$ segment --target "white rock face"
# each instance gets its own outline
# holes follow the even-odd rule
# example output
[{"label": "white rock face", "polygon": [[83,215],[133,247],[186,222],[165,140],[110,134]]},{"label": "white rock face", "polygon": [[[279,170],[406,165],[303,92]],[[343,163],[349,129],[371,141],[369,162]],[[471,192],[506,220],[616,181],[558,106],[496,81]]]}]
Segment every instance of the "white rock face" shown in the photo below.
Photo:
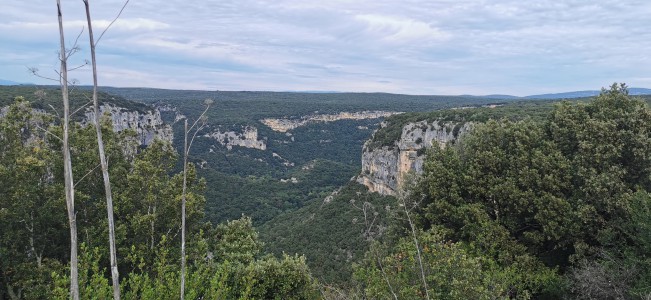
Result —
[{"label": "white rock face", "polygon": [[262,150],[266,150],[266,144],[264,140],[258,140],[258,132],[256,127],[246,126],[241,133],[232,131],[228,131],[222,132],[218,130],[203,136],[216,139],[219,143],[226,146],[228,150],[231,150],[233,146],[237,146],[256,149]]},{"label": "white rock face", "polygon": [[331,122],[341,120],[353,120],[372,119],[391,116],[402,112],[371,111],[363,111],[361,112],[341,112],[337,114],[325,114],[306,116],[299,119],[277,119],[269,118],[261,120],[262,123],[268,126],[273,130],[279,132],[286,132],[301,126],[304,126],[310,123],[319,122]]},{"label": "white rock face", "polygon": [[[149,145],[157,138],[171,143],[173,139],[173,132],[171,126],[163,123],[159,110],[155,109],[142,113],[135,111],[129,111],[124,108],[111,105],[112,104],[105,104],[100,106],[100,114],[104,115],[108,113],[112,121],[114,131],[119,132],[127,129],[131,129],[135,131],[140,144],[145,146]],[[92,108],[86,108],[85,115],[81,125],[94,124],[95,114]]]},{"label": "white rock face", "polygon": [[391,148],[386,146],[375,149],[369,149],[370,141],[365,143],[362,155],[362,171],[356,181],[366,186],[372,192],[377,192],[383,195],[395,195],[405,179],[407,174],[412,172],[418,175],[422,174],[425,155],[425,149],[430,148],[435,141],[442,147],[458,138],[472,127],[471,123],[460,124],[453,122],[441,122],[437,121],[431,122],[422,121],[408,124],[403,127],[400,139],[395,142],[395,147]]}]

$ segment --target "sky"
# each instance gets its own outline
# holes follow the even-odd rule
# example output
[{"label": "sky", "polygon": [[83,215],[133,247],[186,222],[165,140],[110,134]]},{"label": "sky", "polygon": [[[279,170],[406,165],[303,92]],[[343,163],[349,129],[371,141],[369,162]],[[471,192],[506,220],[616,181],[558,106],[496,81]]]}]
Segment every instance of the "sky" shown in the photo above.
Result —
[{"label": "sky", "polygon": [[[321,0],[231,1],[131,0],[120,17],[97,44],[99,84],[104,86],[215,90],[380,92],[408,94],[473,95],[506,94],[521,96],[545,93],[599,89],[615,82],[624,82],[633,87],[651,87],[651,0],[436,0],[432,1],[410,0]],[[58,84],[29,74],[28,68],[37,68],[43,77],[57,77],[59,40],[55,0],[0,0],[0,79],[24,83]],[[80,51],[70,58],[70,67],[83,64],[90,57],[83,2],[79,0],[62,0],[66,45],[72,48],[78,35]],[[90,1],[96,38],[117,15],[124,2],[116,0]],[[80,84],[92,84],[90,68],[86,66],[72,72],[70,76]]]}]

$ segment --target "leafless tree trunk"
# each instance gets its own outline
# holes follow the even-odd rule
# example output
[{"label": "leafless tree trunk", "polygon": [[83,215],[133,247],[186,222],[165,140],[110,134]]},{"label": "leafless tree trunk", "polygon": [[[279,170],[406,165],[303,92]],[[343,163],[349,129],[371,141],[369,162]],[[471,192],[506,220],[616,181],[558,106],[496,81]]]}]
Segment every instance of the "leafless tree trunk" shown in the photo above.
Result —
[{"label": "leafless tree trunk", "polygon": [[[211,99],[205,100],[206,108],[189,129],[188,128],[188,122],[185,118],[184,127],[184,147],[183,176],[182,199],[182,218],[181,223],[182,228],[181,235],[181,284],[180,299],[184,300],[185,284],[185,276],[186,260],[185,253],[186,211],[187,174],[187,162],[190,148],[197,133],[205,126],[204,116],[212,103]],[[193,128],[197,125],[200,120],[204,123],[196,129],[189,143],[188,142],[188,135]]]},{"label": "leafless tree trunk", "polygon": [[[34,223],[34,219],[33,212],[30,212],[30,218],[29,222],[25,220],[25,228],[30,234],[29,240],[30,246],[30,255],[33,255],[36,260],[37,266],[40,269],[42,266],[42,251],[40,252],[37,251],[35,245],[35,240],[34,236],[35,234]],[[29,223],[30,225],[27,224]]]},{"label": "leafless tree trunk", "polygon": [[[379,237],[381,230],[378,229],[374,235],[373,229],[376,219],[379,214],[375,210],[370,202],[364,201],[361,208],[355,204],[355,200],[350,200],[353,207],[363,212],[365,225],[365,231],[363,236],[367,241],[372,242],[375,241],[375,236],[378,235]],[[382,263],[382,259],[379,252],[372,243],[371,243],[369,249],[373,254],[375,256],[383,278],[387,285],[394,299],[398,300],[398,296],[397,296],[391,283],[386,273]],[[369,223],[369,217],[368,210],[369,208],[373,210],[373,219]],[[360,195],[359,191],[357,195]]]},{"label": "leafless tree trunk", "polygon": [[107,210],[108,227],[110,251],[110,258],[113,292],[113,296],[116,300],[120,299],[119,272],[118,273],[115,239],[113,204],[112,194],[109,174],[102,134],[100,120],[100,114],[97,91],[98,86],[95,42],[93,34],[93,30],[90,13],[89,0],[83,0],[85,6],[90,44],[92,68],[93,74],[93,93],[92,98],[93,100],[95,124],[100,161],[105,190]]},{"label": "leafless tree trunk", "polygon": [[410,215],[410,211],[414,206],[410,208],[407,207],[407,198],[409,197],[408,189],[404,188],[398,196],[398,200],[399,199],[403,208],[409,224],[412,235],[413,242],[417,252],[417,258],[419,265],[421,278],[425,292],[426,299],[430,299],[429,295],[427,282],[424,269],[420,247],[418,240],[415,226],[412,220]]},{"label": "leafless tree trunk", "polygon": [[154,204],[152,209],[151,205],[148,209],[148,213],[151,217],[150,226],[150,250],[154,250],[155,240],[155,227],[156,209],[156,205]]},{"label": "leafless tree trunk", "polygon": [[181,284],[180,299],[184,300],[185,282],[185,266],[186,262],[185,253],[185,236],[186,204],[187,175],[187,167],[188,145],[188,123],[186,118],[184,125],[184,145],[183,176],[182,199],[182,214],[181,251]]},{"label": "leafless tree trunk", "polygon": [[389,288],[390,291],[395,300],[398,300],[398,298],[394,291],[394,290],[383,267],[382,260],[377,250],[376,251],[375,249],[374,254],[376,257],[378,265],[380,268],[382,275],[382,276],[386,283]]},{"label": "leafless tree trunk", "polygon": [[76,216],[74,204],[74,184],[72,170],[71,158],[69,144],[69,110],[67,62],[68,55],[65,47],[65,43],[61,7],[60,0],[57,0],[57,8],[60,39],[60,82],[64,109],[63,132],[63,148],[64,176],[66,201],[70,230],[70,241],[71,245],[70,264],[70,295],[73,300],[79,300],[78,268],[77,247],[77,237]]}]

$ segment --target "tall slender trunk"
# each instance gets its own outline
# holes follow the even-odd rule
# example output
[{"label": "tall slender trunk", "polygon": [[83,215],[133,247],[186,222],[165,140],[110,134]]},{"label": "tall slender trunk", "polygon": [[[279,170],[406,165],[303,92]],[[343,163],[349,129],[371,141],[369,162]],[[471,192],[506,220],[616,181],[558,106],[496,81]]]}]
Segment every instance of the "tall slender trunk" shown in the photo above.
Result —
[{"label": "tall slender trunk", "polygon": [[377,250],[373,251],[375,252],[376,258],[382,274],[383,279],[384,279],[387,284],[392,295],[395,300],[398,300],[398,298],[394,291],[394,290],[390,282],[382,264],[381,258],[379,255]]},{"label": "tall slender trunk", "polygon": [[38,253],[35,246],[35,239],[34,234],[35,236],[34,227],[34,219],[33,212],[30,212],[30,222],[31,226],[28,226],[26,221],[25,224],[26,229],[30,234],[29,240],[30,246],[30,254],[33,255],[36,260],[37,264],[37,267],[40,269],[42,266],[42,252]]},{"label": "tall slender trunk", "polygon": [[[187,183],[188,161],[189,150],[197,133],[204,127],[202,125],[196,128],[198,122],[204,120],[204,114],[205,115],[213,101],[207,98],[205,102],[206,108],[202,113],[195,121],[192,126],[188,130],[188,121],[186,117],[184,124],[184,144],[183,167],[183,176],[182,199],[182,217],[181,246],[181,292],[180,299],[184,300],[186,264],[185,246],[186,218],[186,203]],[[189,131],[193,129],[194,127],[195,131],[189,143],[188,142],[188,137]]]},{"label": "tall slender trunk", "polygon": [[[155,227],[156,209],[156,205],[154,205],[152,210],[150,224],[150,250],[152,250],[154,249],[155,241]],[[148,211],[149,213],[149,208]]]},{"label": "tall slender trunk", "polygon": [[183,176],[182,199],[182,215],[181,248],[181,284],[180,299],[183,300],[184,298],[185,282],[185,266],[186,262],[185,253],[185,234],[186,228],[185,224],[186,218],[186,200],[187,178],[187,168],[188,146],[188,124],[187,119],[185,119],[184,130],[184,148],[183,171]]},{"label": "tall slender trunk", "polygon": [[57,0],[58,20],[60,39],[60,81],[64,111],[63,130],[63,145],[62,147],[64,167],[64,176],[66,203],[68,215],[70,231],[70,295],[73,300],[79,300],[78,266],[77,249],[77,237],[76,216],[74,204],[74,184],[72,170],[71,157],[69,145],[69,112],[67,56],[67,52],[65,48],[65,43],[62,16],[62,12],[60,0]]},{"label": "tall slender trunk", "polygon": [[115,240],[114,218],[112,194],[110,180],[102,135],[100,120],[100,113],[97,92],[98,85],[95,43],[93,33],[89,4],[89,0],[83,0],[85,7],[88,26],[90,45],[93,76],[93,95],[92,95],[94,110],[95,124],[100,161],[104,184],[106,200],[109,238],[110,252],[110,258],[113,292],[113,296],[116,300],[120,299],[119,274],[117,264],[117,258]]},{"label": "tall slender trunk", "polygon": [[424,269],[421,252],[420,247],[417,236],[416,230],[410,215],[405,198],[407,196],[401,196],[402,200],[403,207],[409,223],[411,231],[414,244],[416,248],[417,254],[417,258],[419,265],[421,278],[423,286],[425,293],[426,299],[430,299],[429,295],[427,282]]}]

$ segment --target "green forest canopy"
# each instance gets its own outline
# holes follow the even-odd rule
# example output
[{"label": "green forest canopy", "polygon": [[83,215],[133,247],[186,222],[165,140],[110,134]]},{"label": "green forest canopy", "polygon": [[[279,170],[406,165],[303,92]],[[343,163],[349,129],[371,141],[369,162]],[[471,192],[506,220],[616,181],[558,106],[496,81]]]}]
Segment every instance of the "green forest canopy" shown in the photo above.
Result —
[{"label": "green forest canopy", "polygon": [[[629,96],[624,85],[615,85],[595,99],[581,103],[559,103],[537,117],[489,120],[449,147],[430,151],[423,175],[406,194],[386,210],[388,221],[373,223],[361,232],[384,232],[364,238],[370,246],[363,260],[349,261],[354,277],[339,288],[318,284],[301,256],[272,257],[261,253],[262,246],[249,217],[216,225],[205,222],[204,196],[205,183],[191,167],[189,206],[189,298],[311,299],[318,298],[394,298],[480,299],[485,298],[646,298],[651,292],[651,240],[648,234],[651,230],[651,110],[643,101]],[[25,100],[14,103],[0,121],[0,229],[0,276],[3,297],[42,298],[67,298],[67,233],[59,155],[58,128],[41,114],[34,114]],[[157,143],[144,150],[134,146],[128,132],[114,133],[104,124],[111,176],[115,178],[118,254],[125,298],[175,298],[178,284],[178,209],[180,178],[171,169],[178,154],[168,145]],[[80,229],[82,295],[109,295],[101,175],[89,171],[97,165],[93,129],[76,126],[73,130],[73,165],[78,184],[78,217]],[[341,193],[368,203],[387,200],[365,198],[349,187]],[[50,135],[38,128],[49,128]]]}]

